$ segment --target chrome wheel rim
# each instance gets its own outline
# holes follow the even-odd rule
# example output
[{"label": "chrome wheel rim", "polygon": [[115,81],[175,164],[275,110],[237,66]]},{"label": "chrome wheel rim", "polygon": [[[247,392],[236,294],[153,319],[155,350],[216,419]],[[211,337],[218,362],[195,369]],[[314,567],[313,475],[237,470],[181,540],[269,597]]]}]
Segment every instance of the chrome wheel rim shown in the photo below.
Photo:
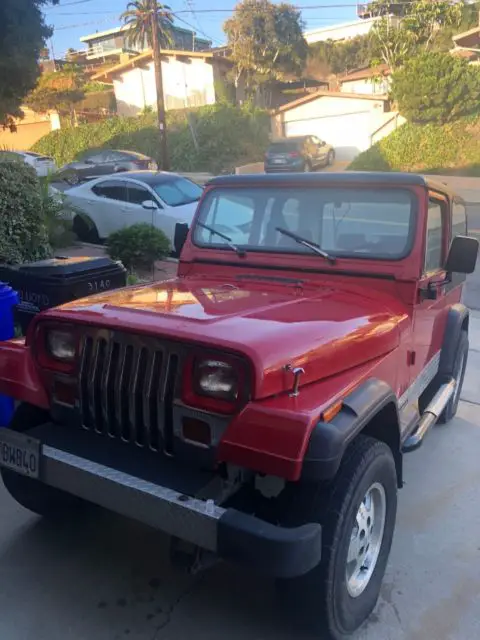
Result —
[{"label": "chrome wheel rim", "polygon": [[368,585],[376,567],[383,540],[386,516],[386,495],[383,486],[378,483],[373,483],[366,493],[357,511],[348,549],[346,568],[346,582],[349,595],[353,598],[360,596]]}]

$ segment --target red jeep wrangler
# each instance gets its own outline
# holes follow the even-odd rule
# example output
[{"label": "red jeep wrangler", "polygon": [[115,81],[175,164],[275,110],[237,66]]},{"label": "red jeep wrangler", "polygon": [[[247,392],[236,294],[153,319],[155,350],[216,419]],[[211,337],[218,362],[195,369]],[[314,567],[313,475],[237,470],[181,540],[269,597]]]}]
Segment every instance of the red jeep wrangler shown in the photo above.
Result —
[{"label": "red jeep wrangler", "polygon": [[42,515],[62,514],[88,500],[172,534],[173,557],[183,557],[185,542],[197,569],[214,556],[275,576],[283,607],[331,638],[343,638],[361,625],[376,604],[394,533],[398,487],[402,486],[402,453],[419,447],[431,424],[448,421],[456,414],[468,353],[469,310],[460,303],[465,274],[474,271],[478,242],[467,236],[465,205],[442,185],[410,174],[328,174],[237,176],[217,178],[208,183],[189,234],[178,240],[184,242],[177,279],[92,296],[37,315],[25,339],[0,344],[0,391],[21,401],[10,428],[0,430],[0,463],[5,487],[20,504]]}]

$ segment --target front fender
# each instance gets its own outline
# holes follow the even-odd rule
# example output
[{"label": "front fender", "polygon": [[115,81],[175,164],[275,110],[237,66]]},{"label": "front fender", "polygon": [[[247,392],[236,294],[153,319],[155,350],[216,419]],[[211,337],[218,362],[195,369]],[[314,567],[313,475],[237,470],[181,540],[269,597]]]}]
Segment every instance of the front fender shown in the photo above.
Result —
[{"label": "front fender", "polygon": [[19,401],[28,403],[44,409],[49,409],[49,402],[47,392],[33,360],[30,349],[25,343],[25,339],[14,339],[0,343],[0,393],[13,398]]},{"label": "front fender", "polygon": [[390,386],[385,382],[375,378],[371,378],[359,386],[343,400],[341,411],[329,422],[318,422],[312,432],[302,467],[302,479],[309,481],[318,481],[333,478],[338,470],[346,448],[357,435],[368,427],[379,413],[388,406],[389,410],[388,423],[384,425],[384,434],[378,431],[374,435],[392,445],[394,457],[399,450],[400,436],[398,409],[396,396]]}]

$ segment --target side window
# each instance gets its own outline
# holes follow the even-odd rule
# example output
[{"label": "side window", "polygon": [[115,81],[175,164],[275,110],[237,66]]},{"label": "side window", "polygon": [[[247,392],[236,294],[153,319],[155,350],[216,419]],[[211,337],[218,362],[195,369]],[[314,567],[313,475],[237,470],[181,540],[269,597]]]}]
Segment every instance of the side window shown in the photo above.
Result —
[{"label": "side window", "polygon": [[453,202],[452,221],[452,239],[458,235],[466,235],[467,231],[466,212],[465,205],[459,202]]},{"label": "side window", "polygon": [[131,204],[140,205],[145,201],[149,200],[152,201],[152,200],[156,202],[156,200],[150,192],[142,186],[134,184],[135,183],[127,183],[129,201]]},{"label": "side window", "polygon": [[427,222],[427,229],[426,246],[424,270],[426,273],[443,268],[443,236],[442,213],[442,202],[433,198],[429,198]]},{"label": "side window", "polygon": [[114,200],[128,202],[126,183],[122,181],[108,180],[97,184],[92,187],[92,191],[99,197]]},{"label": "side window", "polygon": [[96,153],[89,155],[84,156],[85,161],[88,161],[89,163],[96,164],[100,164],[104,162],[105,160],[105,153],[101,152],[97,153]]}]

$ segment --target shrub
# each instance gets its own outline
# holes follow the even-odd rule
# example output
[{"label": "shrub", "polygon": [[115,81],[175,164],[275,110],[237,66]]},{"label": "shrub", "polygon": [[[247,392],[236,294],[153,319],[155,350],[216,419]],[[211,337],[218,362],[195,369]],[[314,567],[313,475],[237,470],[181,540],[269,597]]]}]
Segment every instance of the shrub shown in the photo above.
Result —
[{"label": "shrub", "polygon": [[[269,140],[269,115],[264,111],[246,107],[242,108],[223,103],[189,110],[168,111],[167,115],[169,151],[172,169],[180,171],[211,171],[215,173],[239,164],[261,160]],[[98,123],[84,124],[74,128],[66,128],[52,132],[40,139],[32,149],[37,152],[54,157],[59,166],[71,161],[83,152],[93,148],[115,148],[136,151],[159,160],[158,128],[155,113],[146,113],[136,118],[113,117]],[[198,149],[194,143],[191,126],[195,132]]]},{"label": "shrub", "polygon": [[44,220],[41,191],[39,181],[33,169],[26,164],[15,162],[0,162],[0,262],[14,264],[48,258],[52,253]]},{"label": "shrub", "polygon": [[43,220],[46,230],[48,239],[50,246],[54,249],[64,248],[72,245],[75,239],[75,235],[72,229],[72,221],[64,217],[65,205],[65,198],[64,194],[52,188],[53,177],[41,178],[39,186]]},{"label": "shrub", "polygon": [[120,229],[109,236],[107,240],[107,251],[110,257],[115,260],[120,260],[129,271],[134,271],[140,269],[148,269],[153,267],[155,261],[163,258],[169,254],[171,250],[169,240],[162,231],[146,223],[140,223]]},{"label": "shrub", "polygon": [[449,174],[453,172],[459,175],[480,175],[480,118],[469,116],[445,125],[431,124],[423,125],[407,123],[355,158],[347,169],[351,170],[410,171],[434,174]]},{"label": "shrub", "polygon": [[453,56],[448,53],[437,53],[425,52],[407,61],[405,65],[392,75],[392,94],[398,105],[400,113],[408,120],[414,123],[434,123],[441,124],[454,121],[460,117],[478,111],[478,97],[480,93],[480,72],[476,67],[471,65],[464,59]]}]

